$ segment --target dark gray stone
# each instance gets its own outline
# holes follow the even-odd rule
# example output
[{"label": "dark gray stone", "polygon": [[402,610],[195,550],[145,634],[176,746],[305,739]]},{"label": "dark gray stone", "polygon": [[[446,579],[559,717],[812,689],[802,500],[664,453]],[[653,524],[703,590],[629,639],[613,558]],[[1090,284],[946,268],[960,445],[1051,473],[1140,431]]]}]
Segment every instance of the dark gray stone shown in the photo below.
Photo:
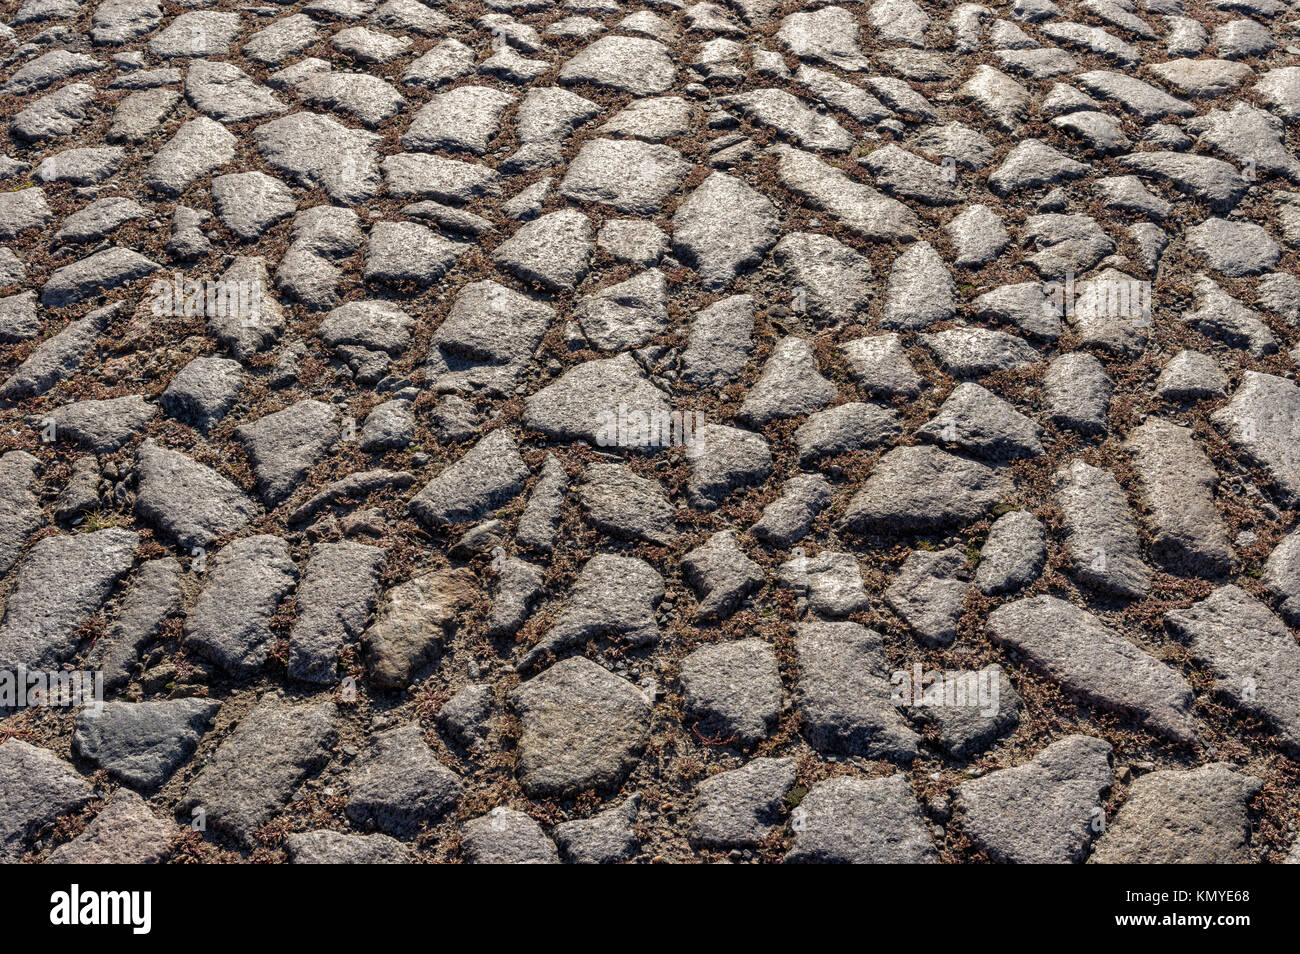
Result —
[{"label": "dark gray stone", "polygon": [[714,848],[756,848],[769,831],[782,820],[786,807],[786,797],[796,781],[795,761],[788,758],[755,758],[741,768],[712,775],[700,783],[690,818],[689,836],[693,844]]},{"label": "dark gray stone", "polygon": [[605,810],[589,818],[561,823],[552,832],[565,862],[577,864],[611,864],[632,861],[640,851],[640,842],[634,830],[641,798],[640,793],[634,793],[617,806]]},{"label": "dark gray stone", "polygon": [[899,864],[937,863],[938,859],[924,815],[904,775],[896,774],[887,778],[869,779],[839,777],[817,783],[803,799],[791,817],[791,827],[795,832],[795,844],[785,858],[786,863]]},{"label": "dark gray stone", "polygon": [[1101,740],[1076,734],[1049,745],[1032,760],[1018,767],[1002,769],[958,786],[954,800],[955,818],[963,831],[996,862],[1028,864],[1072,863],[1082,861],[1092,840],[1106,827],[1101,795],[1112,785],[1111,745]]},{"label": "dark gray stone", "polygon": [[347,541],[335,543],[322,543],[313,547],[296,595],[297,616],[290,634],[288,669],[289,677],[315,683],[331,683],[335,681],[339,653],[347,643],[359,640],[376,602],[381,569],[386,553],[380,548]]},{"label": "dark gray stone", "polygon": [[1092,703],[1137,717],[1152,731],[1186,744],[1195,741],[1195,729],[1191,713],[1193,698],[1192,689],[1182,675],[1102,624],[1095,616],[1056,597],[1043,595],[1005,604],[989,615],[987,629],[994,642],[1019,652],[1035,668]]},{"label": "dark gray stone", "polygon": [[559,857],[555,844],[545,835],[538,823],[524,813],[499,805],[485,815],[467,822],[462,829],[466,859],[472,864],[559,864]]},{"label": "dark gray stone", "polygon": [[748,747],[762,740],[775,724],[780,711],[781,685],[775,652],[772,646],[760,639],[753,638],[736,641],[712,643],[695,650],[681,661],[681,679],[684,692],[687,722],[694,724],[696,731],[719,742]]},{"label": "dark gray stone", "polygon": [[84,709],[78,717],[73,742],[75,754],[135,788],[148,792],[163,784],[181,764],[190,757],[220,706],[216,701],[195,698],[134,702],[106,702],[99,714]]},{"label": "dark gray stone", "polygon": [[510,701],[519,716],[522,728],[516,772],[523,790],[532,797],[567,797],[588,789],[606,789],[618,786],[634,765],[636,757],[648,739],[651,708],[641,693],[631,684],[583,657],[561,661],[511,692]]},{"label": "dark gray stone", "polygon": [[315,704],[294,705],[268,695],[240,720],[239,724],[204,765],[181,801],[179,810],[196,818],[201,814],[205,824],[251,848],[256,831],[282,813],[292,793],[305,778],[323,769],[337,735],[334,725],[335,705],[328,701]]},{"label": "dark gray stone", "polygon": [[376,734],[370,752],[360,760],[349,775],[346,814],[357,825],[371,825],[389,834],[408,837],[417,833],[425,822],[436,820],[452,808],[464,790],[458,776],[440,763],[424,741],[418,723]]},{"label": "dark gray stone", "polygon": [[236,678],[246,678],[254,676],[268,658],[274,638],[269,624],[279,604],[294,586],[298,575],[287,546],[282,538],[271,535],[259,535],[236,540],[216,553],[202,591],[186,619],[184,641],[185,647],[210,660]]},{"label": "dark gray stone", "polygon": [[31,839],[60,816],[79,810],[92,799],[92,787],[68,764],[47,750],[11,737],[0,746],[0,803],[0,861],[16,863],[29,847]]},{"label": "dark gray stone", "polygon": [[796,629],[795,644],[800,670],[797,691],[797,706],[802,719],[804,736],[818,751],[908,762],[917,756],[919,741],[892,700],[887,665],[879,634],[856,623],[801,623]]}]

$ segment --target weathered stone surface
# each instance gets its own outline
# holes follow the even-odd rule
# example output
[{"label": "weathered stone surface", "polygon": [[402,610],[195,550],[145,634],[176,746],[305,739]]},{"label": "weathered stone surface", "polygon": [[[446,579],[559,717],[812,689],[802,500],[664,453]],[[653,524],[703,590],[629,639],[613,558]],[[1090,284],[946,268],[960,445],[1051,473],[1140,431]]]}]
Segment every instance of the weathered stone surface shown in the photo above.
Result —
[{"label": "weathered stone surface", "polygon": [[82,401],[62,406],[44,418],[44,422],[53,422],[54,432],[58,439],[68,439],[101,455],[113,452],[136,436],[157,412],[157,408],[138,394],[120,398]]},{"label": "weathered stone surface", "polygon": [[1109,472],[1078,460],[1056,473],[1057,499],[1062,512],[1069,555],[1068,569],[1080,582],[1108,594],[1133,599],[1144,597],[1150,589],[1150,573],[1143,560],[1135,523],[1122,488]]},{"label": "weathered stone surface", "polygon": [[1223,397],[1227,393],[1228,381],[1213,358],[1199,352],[1185,349],[1174,356],[1164,368],[1156,385],[1156,393],[1171,401],[1186,401],[1209,397]]},{"label": "weathered stone surface", "polygon": [[69,136],[90,120],[97,95],[96,89],[85,83],[73,83],[40,97],[28,105],[14,116],[10,124],[10,133],[20,139],[37,142]]},{"label": "weathered stone surface", "polygon": [[1270,555],[1265,565],[1261,581],[1270,592],[1280,600],[1280,613],[1293,624],[1300,620],[1300,536],[1293,532],[1279,543]]},{"label": "weathered stone surface", "polygon": [[955,817],[963,830],[996,862],[1028,864],[1074,863],[1082,861],[1094,837],[1106,827],[1101,797],[1112,786],[1111,746],[1102,740],[1076,734],[1049,745],[1024,765],[999,770],[958,786],[954,799]]},{"label": "weathered stone surface", "polygon": [[960,92],[963,97],[973,102],[999,126],[1010,133],[1018,130],[1025,116],[1026,108],[1032,97],[1028,90],[1017,81],[987,64],[982,64],[976,67],[970,79],[961,87]]},{"label": "weathered stone surface", "polygon": [[606,205],[625,213],[652,215],[658,211],[667,195],[675,191],[690,170],[690,166],[677,151],[666,146],[630,140],[595,139],[586,144],[570,164],[568,172],[559,186],[560,193],[572,199]]},{"label": "weathered stone surface", "polygon": [[270,281],[265,260],[256,256],[237,257],[220,277],[227,294],[225,305],[208,311],[208,329],[237,359],[246,360],[271,347],[285,331],[286,319],[278,298],[270,292]]},{"label": "weathered stone surface", "polygon": [[399,153],[384,160],[382,166],[388,193],[401,197],[422,197],[455,204],[462,204],[484,196],[500,196],[502,189],[499,173],[483,165],[421,153]]},{"label": "weathered stone surface", "polygon": [[39,460],[25,451],[9,451],[0,457],[0,574],[7,574],[17,560],[26,538],[45,521],[35,492]]},{"label": "weathered stone surface", "polygon": [[460,621],[461,612],[475,598],[476,586],[472,573],[464,569],[425,572],[389,590],[380,601],[373,620],[362,636],[369,678],[378,686],[389,689],[403,689],[418,670],[436,657],[445,639],[453,633]]},{"label": "weathered stone surface", "polygon": [[104,672],[104,687],[109,690],[119,689],[127,683],[138,660],[142,648],[159,634],[165,622],[183,610],[179,563],[174,557],[165,556],[143,562],[135,572],[120,603],[116,619],[105,634],[88,649],[85,658],[86,665]]},{"label": "weathered stone surface", "polygon": [[0,628],[0,668],[12,671],[19,667],[34,670],[53,669],[76,653],[79,641],[72,638],[108,598],[117,582],[131,569],[138,540],[137,533],[118,527],[80,534],[51,536],[41,539],[26,552],[14,574],[14,586],[7,599]]},{"label": "weathered stone surface", "polygon": [[81,834],[53,850],[45,859],[45,864],[153,864],[163,862],[171,853],[171,843],[177,832],[175,825],[156,816],[140,796],[126,789],[120,789]]},{"label": "weathered stone surface", "polygon": [[863,584],[860,567],[853,553],[835,551],[824,552],[813,558],[806,557],[801,548],[795,548],[794,557],[780,567],[779,581],[807,598],[810,610],[822,616],[843,617],[865,610],[870,603]]},{"label": "weathered stone surface", "polygon": [[784,483],[782,496],[767,506],[758,522],[751,528],[751,532],[759,539],[770,546],[787,547],[801,539],[809,533],[818,514],[831,502],[832,494],[830,485],[821,475],[801,474]]},{"label": "weathered stone surface", "polygon": [[692,322],[687,346],[682,355],[682,379],[688,383],[700,388],[723,386],[736,378],[744,370],[753,347],[754,299],[747,295],[735,295],[721,300],[696,314]]},{"label": "weathered stone surface", "polygon": [[293,214],[296,208],[296,202],[290,190],[278,180],[259,172],[227,174],[213,179],[211,190],[217,213],[223,224],[239,238],[248,241],[258,238],[274,223]]},{"label": "weathered stone surface", "polygon": [[[946,671],[935,673],[936,680],[918,686],[913,673],[912,694],[907,710],[908,716],[917,723],[935,727],[937,745],[955,759],[971,759],[1019,724],[1022,704],[1018,694],[1000,666],[993,664],[981,670]],[[923,682],[931,674],[921,673]]]},{"label": "weathered stone surface", "polygon": [[336,864],[357,865],[380,864],[404,864],[410,861],[409,850],[400,842],[384,834],[355,835],[326,830],[292,833],[285,838],[290,864]]},{"label": "weathered stone surface", "polygon": [[491,605],[491,616],[487,617],[487,635],[492,636],[514,636],[532,611],[533,604],[542,590],[543,575],[541,569],[512,556],[500,569],[497,595]]},{"label": "weathered stone surface", "polygon": [[753,426],[761,426],[779,418],[805,415],[823,407],[835,398],[837,391],[834,384],[820,374],[814,349],[808,340],[789,336],[778,342],[740,410],[741,419]]},{"label": "weathered stone surface", "polygon": [[1188,644],[1194,657],[1203,662],[1215,678],[1214,689],[1249,714],[1255,715],[1274,727],[1288,748],[1300,747],[1300,703],[1295,689],[1300,680],[1300,650],[1284,623],[1257,600],[1233,584],[1220,587],[1204,599],[1187,608],[1166,613],[1164,626]]},{"label": "weathered stone surface", "polygon": [[268,164],[295,177],[304,188],[323,188],[334,201],[345,203],[360,201],[377,194],[379,186],[379,175],[374,147],[379,139],[372,133],[350,129],[334,120],[316,113],[303,111],[259,125],[253,132],[253,137],[263,157]]},{"label": "weathered stone surface", "polygon": [[337,734],[334,723],[336,713],[333,702],[294,704],[266,696],[241,719],[234,732],[225,739],[188,788],[179,809],[191,816],[200,812],[207,825],[250,847],[258,829],[281,813],[291,794],[305,778],[324,767]]},{"label": "weathered stone surface", "polygon": [[622,464],[596,464],[589,467],[578,490],[578,499],[592,525],[607,533],[628,539],[639,539],[662,545],[669,545],[676,537],[675,512],[659,482],[636,475]]},{"label": "weathered stone surface", "polygon": [[1089,863],[1196,864],[1238,864],[1250,861],[1251,824],[1246,806],[1263,785],[1261,778],[1236,771],[1226,763],[1213,763],[1188,771],[1157,771],[1136,779],[1123,806],[1095,847]]},{"label": "weathered stone surface", "polygon": [[948,330],[921,336],[922,342],[934,352],[945,369],[955,376],[964,377],[981,376],[992,372],[1013,370],[1037,363],[1041,358],[1039,352],[1028,342],[1017,336],[994,330],[979,328],[953,328]]},{"label": "weathered stone surface", "polygon": [[1040,440],[1041,428],[1005,401],[978,384],[967,382],[958,386],[941,406],[937,414],[917,432],[923,438],[937,443],[952,444],[972,455],[993,460],[1024,456],[1036,456],[1044,452]]},{"label": "weathered stone surface", "polygon": [[0,821],[0,859],[7,863],[17,862],[28,848],[30,839],[60,816],[78,810],[91,800],[93,791],[90,785],[67,763],[45,749],[11,737],[0,745]]},{"label": "weathered stone surface", "polygon": [[1240,277],[1257,274],[1273,268],[1281,254],[1281,248],[1262,227],[1251,223],[1231,222],[1221,218],[1213,217],[1187,230],[1186,237],[1190,247],[1206,260],[1213,269],[1228,277]]},{"label": "weathered stone surface", "polygon": [[761,585],[764,578],[760,567],[740,550],[736,543],[733,531],[720,531],[683,557],[682,566],[686,577],[699,596],[695,617],[701,621],[724,618],[734,613],[746,596]]},{"label": "weathered stone surface", "polygon": [[230,63],[196,60],[187,69],[185,84],[186,96],[195,108],[213,118],[227,123],[242,122],[286,113],[289,107],[277,99],[271,90],[255,82],[242,70]]},{"label": "weathered stone surface", "polygon": [[237,429],[236,434],[245,446],[257,476],[259,489],[264,499],[271,504],[278,503],[291,493],[311,467],[336,443],[340,436],[336,410],[323,403],[308,399],[244,425]]},{"label": "weathered stone surface", "polygon": [[564,822],[555,827],[553,835],[565,861],[576,864],[611,864],[632,861],[640,850],[640,842],[633,829],[637,819],[641,797],[639,793],[634,793],[617,806],[608,809],[587,819]]},{"label": "weathered stone surface", "polygon": [[667,307],[667,285],[665,277],[658,269],[650,269],[628,280],[600,290],[579,302],[574,315],[588,341],[603,351],[616,351],[644,346],[651,338],[665,331],[669,322]]},{"label": "weathered stone surface", "polygon": [[955,266],[964,267],[974,267],[987,264],[996,260],[1011,241],[1000,217],[985,205],[971,205],[944,227],[956,250]]},{"label": "weathered stone surface", "polygon": [[73,743],[77,755],[137,789],[148,791],[161,785],[193,752],[219,707],[218,702],[195,698],[132,703],[126,702],[106,702],[100,715],[84,712],[78,718]]},{"label": "weathered stone surface", "polygon": [[1234,207],[1244,194],[1249,183],[1243,182],[1233,165],[1208,157],[1164,151],[1136,153],[1120,158],[1118,163],[1143,177],[1168,182],[1179,190],[1209,203],[1214,210],[1225,211]]},{"label": "weathered stone surface", "polygon": [[[110,234],[125,223],[148,217],[148,212],[136,202],[122,197],[111,197],[93,202],[67,218],[54,237],[56,242],[80,243],[95,241]],[[73,181],[99,180],[99,169],[92,174],[79,175],[71,171],[58,178]],[[111,162],[121,163],[121,152],[113,149]],[[38,170],[38,177],[45,163]],[[53,159],[45,161],[53,163]]]},{"label": "weathered stone surface", "polygon": [[868,240],[887,241],[918,238],[919,228],[916,216],[907,206],[850,177],[838,168],[826,164],[810,153],[784,145],[776,145],[767,151],[777,160],[777,174],[786,188],[815,207],[823,209],[836,218],[849,231]]},{"label": "weathered stone surface", "polygon": [[915,551],[905,561],[898,576],[885,592],[886,601],[920,641],[929,645],[950,645],[955,639],[957,622],[963,610],[963,601],[969,584],[965,553],[955,548],[935,552]]},{"label": "weathered stone surface", "polygon": [[889,195],[903,199],[913,199],[927,205],[951,205],[960,201],[961,196],[941,166],[929,162],[895,145],[891,144],[871,152],[860,163],[872,172],[881,188]]},{"label": "weathered stone surface", "polygon": [[516,542],[526,548],[548,553],[554,546],[564,497],[567,490],[567,478],[563,466],[553,454],[547,454],[539,477],[532,487],[526,507],[516,526]]},{"label": "weathered stone surface", "polygon": [[148,166],[145,185],[164,196],[179,196],[186,192],[195,182],[229,162],[235,155],[236,139],[223,125],[207,117],[198,117],[188,122],[178,130],[174,136],[155,153]]},{"label": "weathered stone surface", "polygon": [[[1115,249],[1114,243],[1092,217],[1084,215],[1060,215],[1055,213],[1028,217],[1025,224],[1024,238],[1033,242],[1038,251],[1028,259],[1043,279],[1063,281],[1071,275],[1088,271]],[[1079,290],[1084,302],[1078,311],[1084,312],[1092,306],[1088,298],[1090,285]],[[1098,277],[1098,282],[1114,276],[1108,270]]]},{"label": "weathered stone surface", "polygon": [[859,25],[854,16],[843,7],[831,6],[812,12],[799,12],[785,17],[775,37],[797,57],[831,65],[847,71],[857,71],[867,68],[867,58],[860,50],[858,39]]},{"label": "weathered stone surface", "polygon": [[780,89],[761,89],[728,97],[724,103],[735,108],[759,125],[773,129],[783,138],[797,145],[819,152],[848,152],[854,143],[851,134],[833,119],[814,110],[792,94]]},{"label": "weathered stone surface", "polygon": [[335,679],[339,652],[349,643],[359,639],[376,601],[379,575],[385,556],[383,549],[349,541],[322,543],[313,547],[296,594],[297,616],[290,634],[288,672],[291,677],[314,683],[332,683]]},{"label": "weathered stone surface", "polygon": [[1004,159],[1002,163],[989,177],[989,186],[996,194],[1005,196],[1022,189],[1055,184],[1084,176],[1089,171],[1087,166],[1069,158],[1049,145],[1036,139],[1029,139],[1016,146]]},{"label": "weathered stone surface", "polygon": [[774,249],[774,261],[784,269],[800,307],[815,321],[833,324],[855,320],[860,312],[866,309],[872,294],[872,270],[868,260],[853,249],[829,237],[814,233],[793,233],[780,241]]},{"label": "weathered stone surface", "polygon": [[709,644],[691,653],[681,662],[681,679],[685,697],[686,715],[700,733],[719,742],[747,747],[761,741],[773,727],[779,714],[781,699],[781,687],[775,651],[771,645],[760,639],[746,639]]},{"label": "weathered stone surface", "polygon": [[186,620],[184,643],[187,648],[210,660],[235,677],[252,677],[269,657],[274,637],[270,625],[278,605],[296,583],[297,572],[284,539],[271,535],[258,535],[237,540],[216,553],[202,591]]},{"label": "weathered stone surface", "polygon": [[1236,564],[1225,531],[1214,505],[1213,495],[1217,474],[1209,459],[1193,439],[1191,430],[1157,418],[1151,418],[1130,434],[1126,445],[1134,455],[1145,502],[1149,510],[1148,523],[1152,532],[1151,553],[1176,572],[1214,575],[1228,571]]},{"label": "weathered stone surface", "polygon": [[585,440],[598,445],[612,424],[616,425],[621,409],[625,408],[628,416],[644,414],[647,421],[667,420],[670,411],[666,394],[652,383],[631,355],[625,354],[616,358],[587,361],[572,368],[557,380],[526,399],[522,424],[556,440]]},{"label": "weathered stone surface", "polygon": [[129,249],[114,247],[98,252],[78,261],[55,270],[41,292],[41,303],[47,307],[58,308],[75,305],[102,292],[132,283],[155,272],[159,267],[157,263]]},{"label": "weathered stone surface", "polygon": [[1051,362],[1044,378],[1044,396],[1051,420],[1056,424],[1089,435],[1106,433],[1108,429],[1108,417],[1113,391],[1114,383],[1096,357],[1086,352],[1073,352],[1062,356]]},{"label": "weathered stone surface", "polygon": [[375,827],[389,834],[401,836],[413,836],[425,822],[435,820],[452,808],[463,792],[463,787],[457,775],[440,763],[423,739],[420,726],[413,724],[384,732],[376,736],[371,751],[359,761],[348,777],[348,798],[346,814],[357,825]]},{"label": "weathered stone surface", "polygon": [[1230,403],[1212,414],[1211,420],[1240,454],[1256,466],[1260,467],[1273,482],[1276,491],[1286,506],[1293,507],[1300,503],[1300,443],[1295,439],[1300,430],[1300,387],[1286,379],[1262,372],[1246,371]]},{"label": "weathered stone surface", "polygon": [[720,290],[726,288],[741,270],[759,262],[776,241],[778,221],[775,209],[770,201],[740,180],[719,172],[711,175],[681,203],[673,219],[674,246],[677,254],[696,267],[706,288]]},{"label": "weathered stone surface", "polygon": [[791,820],[796,842],[785,858],[786,863],[900,864],[936,863],[938,859],[925,818],[904,775],[896,774],[883,779],[835,778],[817,783],[802,800]]},{"label": "weathered stone surface", "polygon": [[234,405],[243,386],[244,372],[238,361],[212,356],[201,356],[192,361],[174,375],[162,395],[162,406],[171,415],[194,423],[204,431],[210,430]]},{"label": "weathered stone surface", "polygon": [[1043,525],[1030,513],[1022,510],[1009,512],[998,518],[991,528],[980,555],[974,578],[975,585],[986,595],[1011,592],[1029,584],[1041,573],[1047,559]]},{"label": "weathered stone surface", "polygon": [[544,216],[521,227],[493,252],[493,260],[504,269],[525,281],[531,282],[551,291],[573,290],[586,274],[593,243],[593,235],[590,220],[576,209],[566,209]]},{"label": "weathered stone surface", "polygon": [[909,761],[917,755],[918,737],[907,724],[891,697],[888,669],[879,634],[856,623],[803,623],[796,628],[795,645],[801,671],[796,692],[804,736],[819,751]]},{"label": "weathered stone surface", "polygon": [[160,446],[152,440],[145,440],[137,451],[136,462],[137,489],[136,508],[142,518],[157,526],[183,546],[207,546],[219,537],[237,531],[256,515],[258,509],[239,488],[215,471],[179,453]]},{"label": "weathered stone surface", "polygon": [[1022,599],[999,607],[988,617],[988,633],[998,643],[1022,654],[1030,664],[1069,690],[1098,705],[1136,717],[1155,732],[1181,742],[1192,742],[1195,737],[1191,714],[1192,690],[1180,674],[1114,632],[1086,611],[1055,597],[1045,595]]},{"label": "weathered stone surface", "polygon": [[8,240],[14,238],[29,229],[44,225],[54,217],[44,190],[37,186],[0,194],[0,239]]},{"label": "weathered stone surface", "polygon": [[654,611],[664,597],[664,585],[661,577],[647,562],[634,557],[597,554],[584,566],[570,592],[569,598],[555,623],[539,643],[526,653],[520,667],[529,667],[548,653],[558,653],[571,646],[581,645],[601,637],[613,638],[634,647],[655,643],[660,636]]},{"label": "weathered stone surface", "polygon": [[987,466],[955,456],[932,446],[897,447],[885,454],[876,465],[861,488],[850,500],[840,524],[843,529],[858,532],[915,532],[963,524],[973,520],[1000,502],[1011,490],[1006,478]]},{"label": "weathered stone surface", "polygon": [[914,397],[921,393],[925,383],[913,367],[898,334],[885,334],[851,340],[840,345],[840,349],[848,363],[850,371],[860,386],[869,392],[888,397],[900,396]]},{"label": "weathered stone surface", "polygon": [[691,813],[689,834],[693,843],[713,848],[755,848],[763,838],[784,816],[786,795],[795,784],[796,772],[794,761],[787,758],[757,758],[738,769],[718,773],[701,782],[697,789],[696,802]]},{"label": "weathered stone surface", "polygon": [[556,847],[532,818],[516,810],[498,806],[486,815],[467,822],[462,829],[466,858],[472,864],[559,864],[559,859]]},{"label": "weathered stone surface", "polygon": [[516,441],[508,429],[498,429],[485,437],[456,461],[445,468],[422,489],[409,505],[412,513],[427,524],[434,525],[463,522],[476,519],[489,509],[498,506],[513,497],[521,490],[529,472],[520,455]]},{"label": "weathered stone surface", "polygon": [[606,87],[640,96],[662,93],[672,85],[676,71],[665,45],[650,39],[609,36],[597,40],[569,59],[559,73],[560,82],[568,84],[588,83],[600,87]]},{"label": "weathered stone surface", "polygon": [[823,458],[872,448],[896,437],[901,428],[896,414],[893,410],[859,402],[853,402],[813,413],[794,435],[801,463],[807,464]]},{"label": "weathered stone surface", "polygon": [[952,279],[942,260],[928,243],[919,242],[909,247],[892,265],[885,293],[885,302],[882,327],[913,330],[954,318],[954,287]]},{"label": "weathered stone surface", "polygon": [[511,692],[510,700],[521,721],[520,755],[516,770],[522,788],[533,796],[567,797],[591,788],[604,789],[618,785],[626,776],[649,735],[650,707],[640,692],[630,683],[582,657],[561,661]]}]

